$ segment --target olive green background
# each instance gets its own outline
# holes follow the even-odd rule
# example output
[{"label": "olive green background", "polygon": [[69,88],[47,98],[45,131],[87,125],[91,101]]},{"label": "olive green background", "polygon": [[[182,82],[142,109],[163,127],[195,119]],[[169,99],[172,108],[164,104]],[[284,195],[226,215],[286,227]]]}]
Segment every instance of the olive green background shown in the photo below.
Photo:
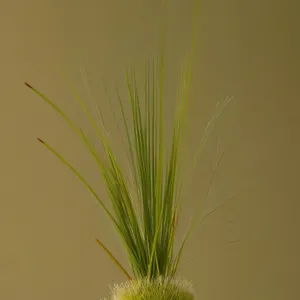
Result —
[{"label": "olive green background", "polygon": [[[1,32],[0,65],[1,92],[0,119],[1,152],[0,227],[1,236],[0,259],[0,300],[94,299],[109,296],[109,285],[126,279],[94,241],[98,238],[127,266],[126,256],[117,237],[101,208],[75,177],[35,140],[37,136],[44,139],[69,158],[98,188],[101,195],[105,195],[95,166],[73,134],[60,118],[22,83],[27,81],[50,96],[77,120],[81,120],[70,92],[58,72],[61,68],[67,71],[80,92],[84,93],[79,66],[83,64],[89,77],[92,90],[102,109],[108,111],[107,98],[99,79],[104,78],[113,96],[112,80],[117,80],[124,95],[123,68],[135,61],[138,67],[158,49],[158,35],[162,17],[167,25],[168,81],[166,122],[170,120],[174,99],[171,95],[175,85],[175,74],[191,42],[193,0],[172,0],[161,10],[158,0],[108,0],[51,0],[4,1],[0,3],[0,28]],[[188,243],[179,273],[194,283],[198,299],[262,300],[300,299],[299,282],[300,275],[299,210],[299,66],[300,37],[299,32],[299,1],[273,1],[201,0],[200,5],[200,46],[197,52],[191,95],[189,122],[192,140],[191,149],[195,148],[218,101],[222,101],[228,96],[234,97],[218,121],[196,170],[186,175],[187,181],[184,197],[188,199],[185,212],[179,224],[179,234],[185,233],[189,214],[202,203],[211,175],[210,168],[213,163],[218,137],[226,151],[206,206],[202,212],[208,212],[232,195],[236,197],[201,224]],[[108,125],[114,127],[114,120],[107,117]],[[118,146],[119,137],[111,140]]]}]

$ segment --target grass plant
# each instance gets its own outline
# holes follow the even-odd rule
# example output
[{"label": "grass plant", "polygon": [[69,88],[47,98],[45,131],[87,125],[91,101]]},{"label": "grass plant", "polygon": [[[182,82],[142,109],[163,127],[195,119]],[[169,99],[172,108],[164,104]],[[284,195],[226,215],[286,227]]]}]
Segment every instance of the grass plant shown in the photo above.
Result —
[{"label": "grass plant", "polygon": [[[110,143],[105,128],[101,127],[98,121],[88,109],[85,102],[79,95],[74,87],[70,84],[71,89],[96,136],[99,144],[95,145],[82,128],[73,122],[69,116],[52,100],[28,83],[24,84],[57,112],[74,131],[96,163],[105,184],[111,208],[108,207],[107,199],[103,199],[96,193],[94,189],[75,167],[69,163],[67,159],[47,142],[40,138],[37,140],[72,171],[100,204],[113,224],[121,239],[129,259],[131,270],[126,270],[109,249],[97,238],[97,242],[120,269],[128,280],[127,284],[115,290],[113,297],[117,300],[146,299],[158,299],[165,300],[169,299],[186,300],[192,299],[188,286],[174,280],[184,247],[193,227],[192,225],[180,245],[178,252],[174,253],[174,242],[176,226],[180,213],[181,190],[183,179],[179,171],[179,154],[182,146],[186,120],[193,64],[197,39],[198,13],[198,1],[196,0],[195,13],[195,27],[191,53],[183,69],[178,83],[177,108],[172,128],[172,135],[171,142],[167,143],[164,134],[165,86],[165,55],[163,50],[157,57],[145,62],[144,85],[141,92],[137,83],[135,68],[126,69],[125,76],[128,94],[127,101],[118,95],[119,112],[122,117],[122,124],[125,134],[123,138],[132,177],[133,185],[131,185],[125,171],[118,161],[117,156]],[[204,142],[210,132],[213,123],[227,103],[219,106],[204,134]],[[125,100],[130,106],[131,116],[126,115],[124,106]],[[104,156],[100,155],[99,146],[104,152]]]}]

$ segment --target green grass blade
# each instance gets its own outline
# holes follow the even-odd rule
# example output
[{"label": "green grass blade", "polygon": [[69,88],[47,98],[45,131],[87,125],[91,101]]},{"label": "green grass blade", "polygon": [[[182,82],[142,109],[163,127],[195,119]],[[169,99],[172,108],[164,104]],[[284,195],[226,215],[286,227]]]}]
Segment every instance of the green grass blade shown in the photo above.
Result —
[{"label": "green grass blade", "polygon": [[53,154],[65,165],[72,171],[75,175],[85,186],[96,199],[100,204],[109,217],[118,228],[118,224],[116,220],[104,203],[93,189],[79,172],[69,163],[56,151],[48,144],[44,141],[42,139],[38,138],[38,141],[43,145]]}]

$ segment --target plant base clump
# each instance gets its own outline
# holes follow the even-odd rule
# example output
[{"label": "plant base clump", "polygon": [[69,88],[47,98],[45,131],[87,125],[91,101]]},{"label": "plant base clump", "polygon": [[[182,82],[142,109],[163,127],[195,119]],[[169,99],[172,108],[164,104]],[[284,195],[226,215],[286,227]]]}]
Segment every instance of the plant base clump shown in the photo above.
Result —
[{"label": "plant base clump", "polygon": [[134,280],[128,281],[120,285],[115,285],[112,290],[112,300],[193,300],[194,298],[192,286],[189,282],[183,280],[179,280],[171,279],[170,280],[158,278],[159,279],[151,280],[146,279],[140,280]]}]

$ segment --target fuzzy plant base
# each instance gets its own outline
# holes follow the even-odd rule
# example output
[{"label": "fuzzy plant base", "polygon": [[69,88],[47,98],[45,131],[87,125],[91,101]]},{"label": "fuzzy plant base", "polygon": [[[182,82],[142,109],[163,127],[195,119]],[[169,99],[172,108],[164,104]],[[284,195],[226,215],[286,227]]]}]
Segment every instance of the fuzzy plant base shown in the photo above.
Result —
[{"label": "fuzzy plant base", "polygon": [[192,286],[189,282],[182,280],[175,279],[167,280],[158,279],[150,281],[146,279],[141,280],[131,280],[119,285],[115,285],[112,290],[112,300],[194,300]]}]

